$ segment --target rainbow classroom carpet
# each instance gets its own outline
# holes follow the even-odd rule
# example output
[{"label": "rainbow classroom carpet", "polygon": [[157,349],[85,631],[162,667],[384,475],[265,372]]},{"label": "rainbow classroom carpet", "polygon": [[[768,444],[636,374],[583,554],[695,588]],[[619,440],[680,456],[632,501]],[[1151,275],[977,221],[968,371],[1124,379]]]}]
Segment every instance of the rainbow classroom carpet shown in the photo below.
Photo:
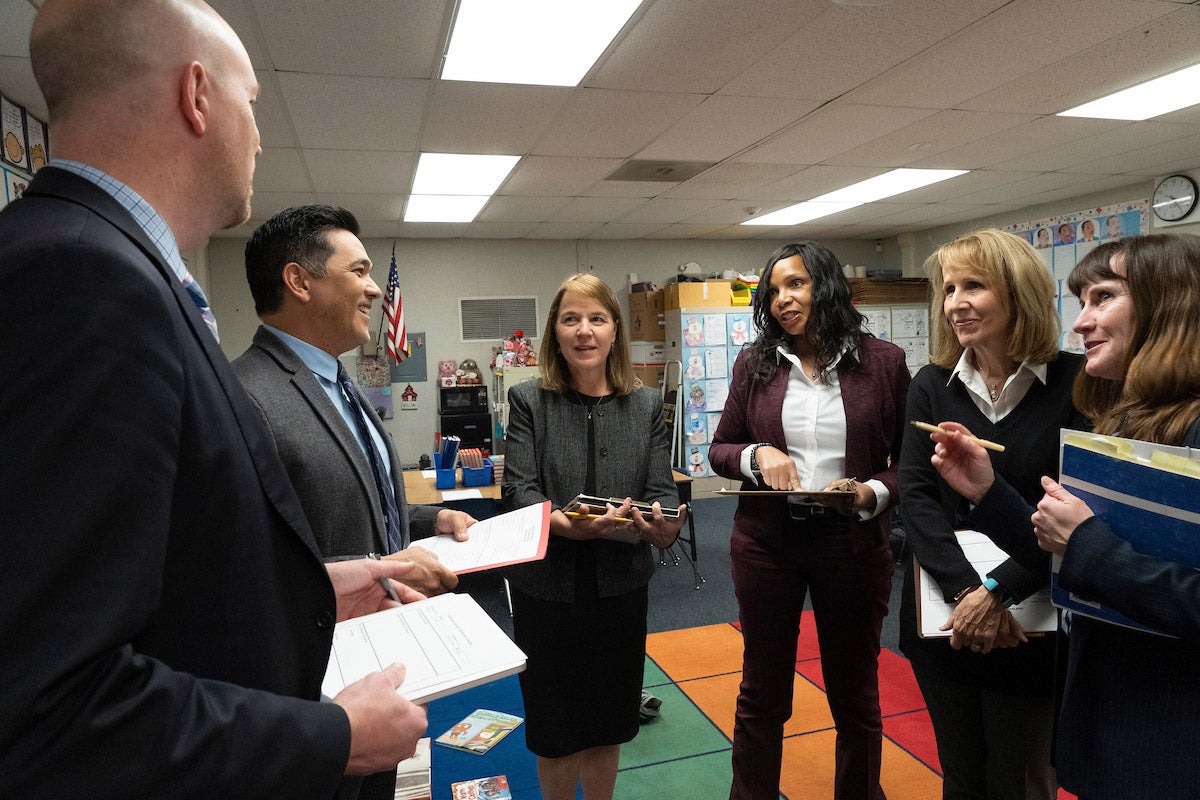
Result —
[{"label": "rainbow classroom carpet", "polygon": [[[616,800],[719,800],[727,798],[731,781],[730,750],[741,665],[742,640],[736,624],[718,624],[649,635],[644,687],[664,701],[658,718],[642,726],[638,736],[622,748]],[[881,651],[879,672],[884,734],[881,783],[889,800],[938,800],[941,795],[940,768],[929,718],[907,660],[885,648]],[[781,795],[788,800],[825,800],[833,796],[834,728],[825,698],[814,623],[806,611],[798,644],[793,714],[785,728]],[[505,773],[515,800],[538,800],[535,758],[525,749],[523,725],[482,756],[433,747],[433,800],[450,798],[450,782]],[[429,736],[436,737],[477,707],[524,715],[516,676],[433,702],[429,707]]]}]

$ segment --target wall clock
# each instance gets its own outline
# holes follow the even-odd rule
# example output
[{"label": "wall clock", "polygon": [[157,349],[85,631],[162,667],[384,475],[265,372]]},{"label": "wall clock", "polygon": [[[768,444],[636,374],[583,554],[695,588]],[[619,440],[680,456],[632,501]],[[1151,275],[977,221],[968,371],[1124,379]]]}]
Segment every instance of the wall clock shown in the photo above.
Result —
[{"label": "wall clock", "polygon": [[1180,173],[1163,178],[1154,190],[1152,201],[1152,208],[1155,215],[1163,221],[1174,222],[1185,218],[1195,209],[1198,200],[1197,183],[1190,177]]}]

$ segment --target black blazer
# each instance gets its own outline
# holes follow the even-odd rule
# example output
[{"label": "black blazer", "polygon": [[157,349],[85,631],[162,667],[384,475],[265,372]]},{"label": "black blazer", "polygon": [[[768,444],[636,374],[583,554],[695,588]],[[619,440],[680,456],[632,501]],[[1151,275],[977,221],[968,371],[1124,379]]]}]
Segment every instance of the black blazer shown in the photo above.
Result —
[{"label": "black blazer", "polygon": [[49,167],[39,172],[24,195],[0,213],[0,636],[0,796],[228,797],[333,795],[349,751],[349,726],[341,708],[317,701],[335,617],[335,597],[300,506],[259,417],[190,300],[131,216],[99,188],[75,175]]}]

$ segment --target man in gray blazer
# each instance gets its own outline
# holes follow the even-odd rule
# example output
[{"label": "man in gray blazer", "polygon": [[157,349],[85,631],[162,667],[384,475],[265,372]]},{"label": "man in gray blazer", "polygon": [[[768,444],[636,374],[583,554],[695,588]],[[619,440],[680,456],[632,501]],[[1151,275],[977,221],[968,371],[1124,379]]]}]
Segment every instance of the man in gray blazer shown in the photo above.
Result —
[{"label": "man in gray blazer", "polygon": [[[351,212],[328,204],[292,207],[277,214],[256,230],[246,245],[246,270],[257,313],[263,321],[249,349],[232,363],[235,371],[265,420],[325,558],[360,557],[372,552],[417,564],[401,581],[429,596],[456,587],[458,578],[424,548],[408,546],[411,539],[449,532],[464,540],[474,519],[464,512],[406,503],[400,465],[390,437],[365,397],[348,380],[339,382],[337,357],[369,340],[369,312],[381,290],[370,276],[371,262],[358,236],[359,224]],[[393,493],[391,536],[387,520],[390,498],[381,497],[381,489]],[[371,458],[387,475],[377,484]]]}]

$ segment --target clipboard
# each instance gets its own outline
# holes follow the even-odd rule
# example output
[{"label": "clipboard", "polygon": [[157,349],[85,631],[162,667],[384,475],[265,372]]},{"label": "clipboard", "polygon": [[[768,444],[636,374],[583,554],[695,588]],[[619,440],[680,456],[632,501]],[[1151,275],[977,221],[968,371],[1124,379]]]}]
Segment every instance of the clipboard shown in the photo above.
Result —
[{"label": "clipboard", "polygon": [[[950,617],[955,605],[952,599],[945,599],[936,581],[914,560],[917,620],[919,638],[948,638],[952,632],[938,630]],[[1057,613],[1048,587],[1008,608],[1027,635],[1038,635],[1056,631],[1058,627]],[[961,549],[983,582],[989,569],[1008,559],[1008,555],[981,532],[970,530],[955,531]]]},{"label": "clipboard", "polygon": [[[752,490],[743,490],[727,489],[723,487],[717,490],[714,494],[721,496],[778,497],[794,497],[809,498],[815,500],[817,504],[835,509],[849,515],[852,508],[856,493],[851,489],[817,490],[776,490],[772,489]],[[838,501],[834,503],[820,503],[820,499],[832,499]]]},{"label": "clipboard", "polygon": [[[604,514],[608,503],[618,507],[624,503],[624,498],[607,498],[583,494],[579,494],[561,509],[564,513],[579,516],[578,511],[581,506],[586,505],[593,511],[600,510],[601,514],[589,514],[590,519]],[[653,514],[652,504],[642,501],[633,501],[630,507],[639,509],[644,516]],[[677,519],[679,515],[678,508],[661,507],[663,517],[669,519]],[[627,518],[618,518],[624,521],[632,521]]]}]

